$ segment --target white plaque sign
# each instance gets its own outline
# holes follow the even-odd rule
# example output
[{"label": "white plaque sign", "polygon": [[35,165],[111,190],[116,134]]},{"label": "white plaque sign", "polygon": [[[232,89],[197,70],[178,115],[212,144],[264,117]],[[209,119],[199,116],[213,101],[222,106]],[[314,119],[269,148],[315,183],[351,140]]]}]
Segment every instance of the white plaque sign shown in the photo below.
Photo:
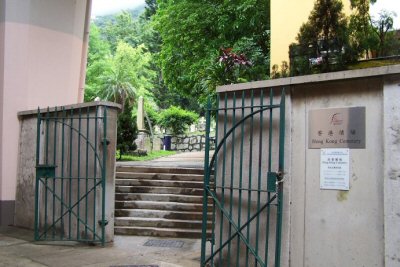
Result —
[{"label": "white plaque sign", "polygon": [[345,148],[343,149],[321,149],[320,170],[320,188],[322,189],[345,190],[349,190],[349,153],[350,149]]}]

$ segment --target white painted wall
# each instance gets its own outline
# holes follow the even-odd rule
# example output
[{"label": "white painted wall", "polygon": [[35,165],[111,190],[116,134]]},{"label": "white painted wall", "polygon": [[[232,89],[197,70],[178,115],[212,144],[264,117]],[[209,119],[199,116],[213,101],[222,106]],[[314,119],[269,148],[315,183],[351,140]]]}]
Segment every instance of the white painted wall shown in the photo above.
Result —
[{"label": "white painted wall", "polygon": [[[224,91],[229,93],[228,106],[231,106],[232,92],[237,91],[236,95],[241,96],[240,88],[245,90],[247,97],[245,104],[249,104],[249,93],[253,88],[257,97],[257,88],[274,88],[276,92],[286,87],[286,119],[284,205],[282,243],[282,266],[308,267],[321,266],[327,267],[346,266],[399,266],[400,256],[400,174],[399,164],[400,150],[400,123],[399,119],[400,101],[400,65],[384,67],[353,71],[348,71],[224,86],[219,87],[217,91],[221,93],[220,108],[223,104]],[[329,108],[355,107],[366,106],[366,149],[350,149],[350,191],[320,190],[320,149],[308,149],[308,115],[310,110]],[[236,185],[239,178],[239,161],[235,154],[235,174],[233,178]],[[243,170],[255,169],[256,162],[250,163],[246,155]],[[232,161],[229,147],[232,141],[228,139],[227,168]],[[218,163],[217,179],[222,176],[222,162],[221,157]],[[235,140],[235,149],[240,148],[240,129]],[[265,231],[260,230],[259,242],[265,242]],[[254,156],[257,160],[258,151],[257,144],[253,144]],[[234,210],[238,208],[238,196],[234,194]],[[227,237],[228,224],[224,223],[224,236]],[[245,172],[243,185],[247,186],[248,176]],[[244,135],[246,140],[250,133],[246,126]],[[231,180],[231,172],[227,169],[225,176]],[[254,244],[255,232],[252,233],[250,243]],[[223,130],[222,124],[218,129],[220,138]],[[258,140],[258,132],[254,131],[254,140]],[[273,144],[277,143],[276,136],[276,128]],[[268,135],[264,135],[262,140],[268,140]],[[255,97],[255,104],[259,104],[259,99]],[[263,218],[260,225],[266,226]],[[253,180],[253,187],[257,187],[257,183]],[[244,146],[245,151],[249,151],[249,147]],[[233,213],[234,221],[238,213]],[[221,219],[217,213],[217,223]],[[224,112],[218,117],[222,120]],[[217,243],[219,240],[217,227]],[[236,106],[241,105],[239,100]],[[257,116],[255,120],[257,129]],[[269,263],[274,263],[272,258]]]},{"label": "white painted wall", "polygon": [[[361,80],[339,81],[326,84],[320,84],[296,86],[292,89],[292,116],[291,141],[292,151],[291,158],[292,166],[291,175],[290,240],[291,262],[296,263],[292,266],[383,266],[384,262],[383,224],[383,174],[382,87],[381,78],[366,78]],[[310,110],[326,108],[349,107],[362,106],[366,107],[366,149],[350,149],[350,191],[320,190],[320,149],[308,149],[308,115]]]}]

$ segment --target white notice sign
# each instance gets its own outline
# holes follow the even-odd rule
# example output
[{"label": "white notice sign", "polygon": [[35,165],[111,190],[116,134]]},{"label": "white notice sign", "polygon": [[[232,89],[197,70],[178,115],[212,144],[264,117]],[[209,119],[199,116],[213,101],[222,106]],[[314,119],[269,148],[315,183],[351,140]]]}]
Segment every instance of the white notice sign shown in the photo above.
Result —
[{"label": "white notice sign", "polygon": [[320,174],[320,189],[346,190],[349,190],[349,148],[343,149],[321,149]]}]

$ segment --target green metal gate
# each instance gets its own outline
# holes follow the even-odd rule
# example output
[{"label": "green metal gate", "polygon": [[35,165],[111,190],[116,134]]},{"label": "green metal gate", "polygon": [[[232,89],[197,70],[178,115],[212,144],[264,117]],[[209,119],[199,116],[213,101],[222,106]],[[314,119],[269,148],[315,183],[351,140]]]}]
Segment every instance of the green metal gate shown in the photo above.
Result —
[{"label": "green metal gate", "polygon": [[101,242],[104,246],[105,238],[105,227],[107,223],[105,219],[105,192],[107,148],[108,143],[107,136],[107,107],[91,106],[75,109],[67,110],[63,108],[48,110],[42,113],[38,108],[37,123],[36,171],[35,206],[35,240]]},{"label": "green metal gate", "polygon": [[[283,201],[284,145],[285,125],[285,90],[280,95],[274,96],[274,90],[258,89],[247,90],[219,93],[217,97],[217,108],[211,108],[210,101],[206,115],[206,137],[205,170],[203,204],[203,224],[201,262],[201,266],[280,266]],[[210,123],[214,118],[216,123],[215,136],[216,148],[210,161]],[[208,212],[210,204],[213,212]],[[210,229],[210,220],[212,225]]]}]

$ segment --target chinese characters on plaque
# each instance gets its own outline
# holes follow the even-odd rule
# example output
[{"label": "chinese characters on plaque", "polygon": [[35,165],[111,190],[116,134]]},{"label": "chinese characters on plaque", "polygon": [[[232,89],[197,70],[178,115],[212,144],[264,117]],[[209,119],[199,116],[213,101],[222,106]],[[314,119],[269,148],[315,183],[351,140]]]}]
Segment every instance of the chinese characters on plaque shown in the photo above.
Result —
[{"label": "chinese characters on plaque", "polygon": [[347,149],[321,149],[320,164],[320,189],[348,190],[349,190],[349,155],[350,149],[346,148]]},{"label": "chinese characters on plaque", "polygon": [[365,148],[365,107],[352,107],[348,108],[337,108],[313,110],[309,111],[309,142],[308,147],[312,149],[317,148]]}]

